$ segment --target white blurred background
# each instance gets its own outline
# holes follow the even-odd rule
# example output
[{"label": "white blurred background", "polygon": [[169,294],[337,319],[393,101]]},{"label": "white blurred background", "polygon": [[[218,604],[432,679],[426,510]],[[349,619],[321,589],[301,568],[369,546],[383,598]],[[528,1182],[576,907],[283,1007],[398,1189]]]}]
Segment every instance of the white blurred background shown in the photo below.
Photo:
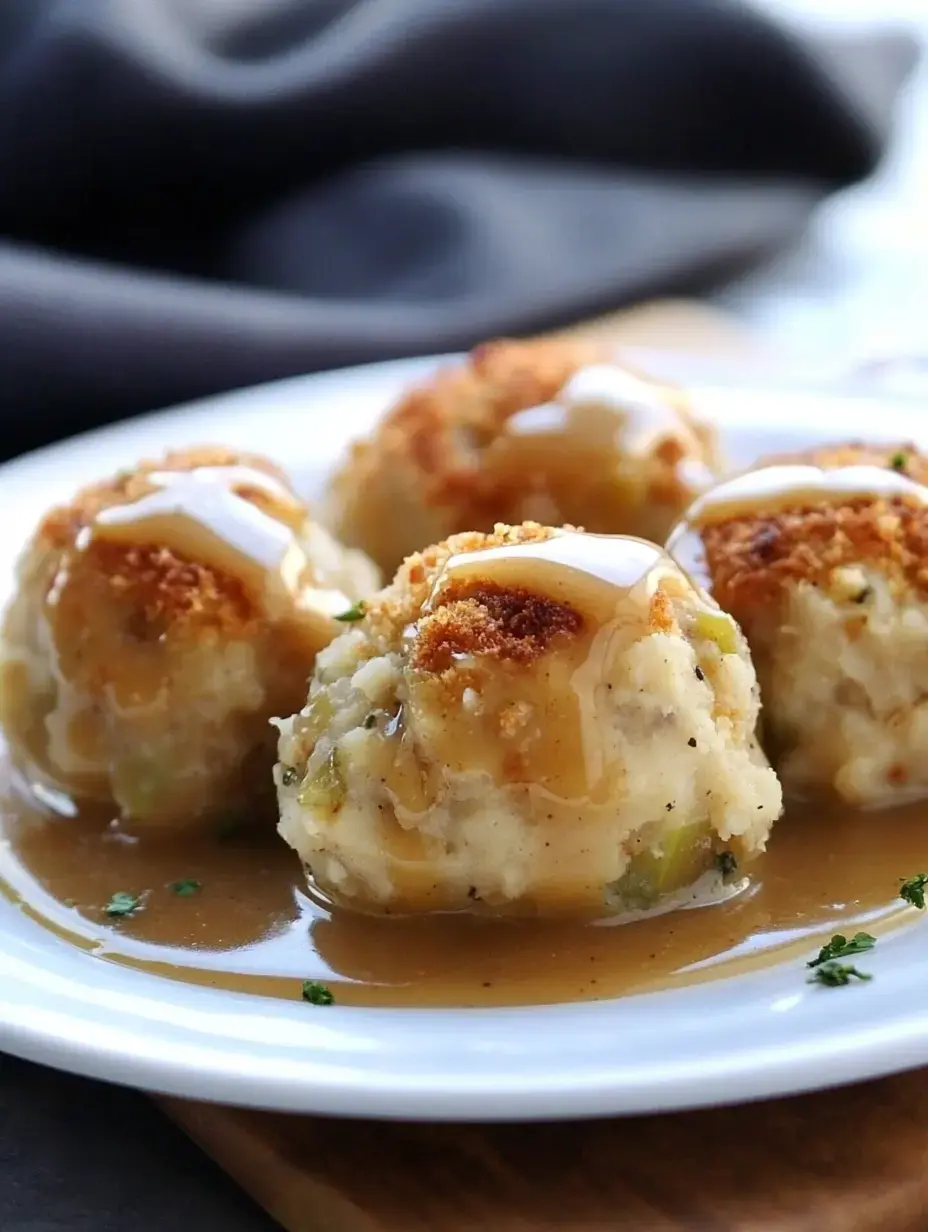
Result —
[{"label": "white blurred background", "polygon": [[920,39],[925,60],[915,70],[899,102],[895,134],[879,173],[866,183],[832,197],[819,210],[807,235],[797,247],[721,295],[719,303],[735,311],[774,343],[796,355],[800,362],[828,366],[863,356],[903,352],[928,356],[928,0],[752,0],[753,5],[791,24],[832,35],[846,31],[858,34],[879,30],[909,30]]}]

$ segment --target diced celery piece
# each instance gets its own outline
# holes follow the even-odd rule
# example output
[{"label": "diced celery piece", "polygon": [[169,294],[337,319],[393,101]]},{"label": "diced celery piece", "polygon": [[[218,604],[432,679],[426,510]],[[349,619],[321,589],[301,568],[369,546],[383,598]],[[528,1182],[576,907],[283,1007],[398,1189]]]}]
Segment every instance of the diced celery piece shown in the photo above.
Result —
[{"label": "diced celery piece", "polygon": [[737,652],[738,642],[735,625],[732,619],[723,613],[699,612],[695,620],[695,631],[697,636],[714,642],[723,654],[733,654]]},{"label": "diced celery piece", "polygon": [[671,830],[661,838],[659,850],[647,849],[634,855],[623,877],[609,888],[609,903],[615,910],[643,910],[656,906],[662,898],[683,889],[692,884],[711,867],[713,860],[708,822],[700,821]]},{"label": "diced celery piece", "polygon": [[322,761],[308,775],[302,785],[298,798],[301,805],[311,809],[317,817],[333,817],[344,804],[347,792],[345,781],[339,763],[337,747],[333,747]]}]

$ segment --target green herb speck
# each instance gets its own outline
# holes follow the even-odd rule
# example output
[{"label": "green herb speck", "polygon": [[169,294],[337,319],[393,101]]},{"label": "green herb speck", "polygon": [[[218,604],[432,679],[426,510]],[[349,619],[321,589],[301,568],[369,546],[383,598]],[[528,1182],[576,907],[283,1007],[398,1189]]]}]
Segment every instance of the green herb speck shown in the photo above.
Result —
[{"label": "green herb speck", "polygon": [[188,878],[179,880],[170,884],[169,888],[176,896],[187,897],[192,896],[202,888],[200,880]]},{"label": "green herb speck", "polygon": [[135,913],[141,905],[141,896],[121,891],[113,894],[109,902],[103,910],[108,917],[115,918],[129,916]]},{"label": "green herb speck", "polygon": [[828,961],[817,967],[809,978],[807,982],[820,984],[827,987],[836,987],[848,985],[855,979],[862,981],[868,981],[873,978],[870,974],[861,972],[855,967],[835,961]]},{"label": "green herb speck", "polygon": [[301,993],[303,1000],[315,1005],[325,1006],[334,1004],[334,996],[328,987],[320,982],[312,981],[303,981]]},{"label": "green herb speck", "polygon": [[899,897],[913,906],[920,910],[924,910],[926,905],[925,900],[925,892],[928,885],[928,873],[918,873],[912,877],[901,881]]},{"label": "green herb speck", "polygon": [[835,934],[828,943],[822,946],[817,957],[807,963],[807,967],[814,968],[833,960],[846,958],[872,949],[876,943],[876,938],[869,934],[859,931],[850,941],[843,934]]},{"label": "green herb speck", "polygon": [[341,622],[354,622],[363,619],[366,613],[366,605],[363,600],[356,603],[344,612],[335,615],[334,620]]},{"label": "green herb speck", "polygon": [[729,877],[737,871],[738,865],[737,860],[733,852],[729,851],[722,851],[716,857],[716,867],[723,877]]}]

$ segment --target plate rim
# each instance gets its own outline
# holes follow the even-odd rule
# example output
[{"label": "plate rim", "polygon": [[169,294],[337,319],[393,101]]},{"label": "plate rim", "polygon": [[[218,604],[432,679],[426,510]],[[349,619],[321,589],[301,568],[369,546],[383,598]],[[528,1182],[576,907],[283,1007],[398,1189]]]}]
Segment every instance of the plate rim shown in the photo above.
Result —
[{"label": "plate rim", "polygon": [[[200,995],[243,1006],[238,1021],[274,1018],[292,1025],[301,1058],[282,1048],[275,1064],[253,1047],[236,1050],[227,1036],[210,1061],[191,1059],[168,1033],[158,1040],[144,1014],[120,1028],[87,1033],[94,1020],[43,1005],[37,991],[31,998],[22,963],[8,937],[0,936],[0,1047],[27,1060],[163,1094],[291,1112],[370,1116],[384,1119],[475,1120],[473,1121],[553,1119],[685,1110],[821,1089],[890,1073],[928,1062],[928,992],[913,1011],[904,965],[881,977],[877,989],[879,1003],[909,1006],[905,1013],[863,1014],[859,989],[851,993],[803,989],[801,971],[786,982],[769,979],[778,968],[666,992],[646,992],[612,1001],[521,1008],[446,1010],[333,1007],[296,1015],[288,1002],[262,1014],[251,1003],[268,999],[204,988],[191,998],[188,985],[104,963],[129,988],[133,1002],[147,999],[133,989],[139,979],[153,990],[147,998],[155,1006],[164,988],[188,989],[180,999],[200,1005]],[[0,465],[0,495],[32,484],[50,464],[54,471],[80,464],[99,446],[105,454],[126,445],[134,458],[150,447],[164,447],[180,421],[184,434],[215,416],[250,418],[262,405],[276,407],[276,414],[307,414],[307,404],[330,393],[345,397],[347,386],[358,385],[362,400],[375,397],[382,407],[397,388],[458,356],[455,353],[380,362],[249,386],[83,432]],[[623,1026],[623,1017],[637,1028],[661,1014],[657,1001],[673,996],[683,1011],[706,1001],[705,990],[737,982],[745,1006],[787,1015],[803,1006],[812,1006],[807,1036],[787,1030],[711,1057],[708,1053],[639,1065],[634,1058],[608,1064],[608,1050],[590,1067],[563,1059],[536,1039],[524,1038],[520,1052],[517,1035],[525,1028],[549,1025],[567,1031],[566,1046],[586,1033],[602,1048],[609,1024]],[[390,1070],[390,1056],[377,1054],[385,1039],[404,1057],[396,1041],[404,1031],[446,1042],[445,1071]],[[851,399],[833,440],[861,430],[873,435],[872,403],[884,399]],[[324,1032],[365,1047],[373,1060],[367,1067],[343,1051],[338,1065],[318,1042]],[[737,390],[721,394],[722,428],[749,422]],[[450,1021],[479,1025],[484,1056],[472,1041],[444,1041]],[[910,426],[884,435],[928,436],[928,424],[919,432],[913,408],[900,404],[892,423]],[[808,408],[795,405],[781,422],[788,428],[808,425]],[[912,929],[880,947],[913,949]],[[446,1058],[456,1055],[467,1061],[454,1070]],[[358,1016],[370,1025],[366,1036],[357,1032]],[[832,1013],[831,1030],[820,1025],[823,1012]],[[341,453],[351,433],[337,433]],[[140,444],[165,434],[160,446]],[[44,942],[53,936],[38,923]],[[12,995],[11,978],[22,999]]]}]

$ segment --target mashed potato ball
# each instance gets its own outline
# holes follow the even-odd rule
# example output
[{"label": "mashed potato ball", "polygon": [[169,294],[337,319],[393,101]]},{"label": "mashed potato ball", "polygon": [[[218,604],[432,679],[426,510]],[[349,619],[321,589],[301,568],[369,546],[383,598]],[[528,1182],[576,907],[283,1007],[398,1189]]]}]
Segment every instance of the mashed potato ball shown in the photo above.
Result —
[{"label": "mashed potato ball", "polygon": [[270,716],[301,704],[316,652],[341,628],[332,616],[378,585],[376,570],[360,554],[346,552],[312,521],[281,472],[265,459],[215,449],[172,454],[90,488],[46,516],[19,560],[16,593],[4,622],[0,685],[0,720],[10,741],[31,763],[31,769],[77,797],[114,801],[125,818],[150,826],[183,824],[249,810],[262,793],[273,801],[270,773],[274,758]]},{"label": "mashed potato ball", "polygon": [[699,571],[721,606],[735,617],[748,637],[759,677],[764,706],[764,741],[788,794],[837,797],[860,806],[924,796],[928,791],[928,489],[928,461],[911,446],[881,447],[846,444],[770,461],[703,496],[667,547],[685,566]]},{"label": "mashed potato ball", "polygon": [[636,534],[660,542],[697,492],[711,482],[718,463],[713,429],[692,415],[680,393],[641,378],[613,362],[602,344],[570,338],[489,343],[476,349],[465,362],[442,370],[429,383],[408,392],[386,416],[370,438],[357,444],[332,487],[326,518],[340,539],[364,550],[389,574],[413,551],[467,529],[490,530],[497,521],[516,523],[529,519],[552,525],[572,523],[592,532]]},{"label": "mashed potato ball", "polygon": [[369,602],[356,625],[319,654],[305,709],[280,723],[278,782],[282,836],[296,849],[316,884],[336,900],[374,911],[489,910],[585,917],[671,906],[718,887],[762,850],[781,803],[779,784],[754,739],[759,697],[747,648],[735,623],[689,582],[658,547],[640,540],[549,529],[530,523],[456,536],[406,560],[393,583]]}]

